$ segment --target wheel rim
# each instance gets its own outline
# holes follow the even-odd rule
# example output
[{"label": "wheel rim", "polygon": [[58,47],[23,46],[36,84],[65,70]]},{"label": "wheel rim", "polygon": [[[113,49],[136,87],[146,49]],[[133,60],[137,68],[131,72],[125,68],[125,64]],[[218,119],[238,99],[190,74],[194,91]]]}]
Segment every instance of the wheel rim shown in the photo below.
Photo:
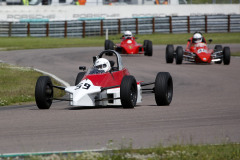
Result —
[{"label": "wheel rim", "polygon": [[51,103],[53,95],[53,91],[51,86],[52,85],[48,84],[47,83],[45,93],[46,97],[46,101],[49,103]]},{"label": "wheel rim", "polygon": [[136,104],[137,94],[135,89],[132,85],[131,90],[131,91],[130,95],[132,104],[135,105]]}]

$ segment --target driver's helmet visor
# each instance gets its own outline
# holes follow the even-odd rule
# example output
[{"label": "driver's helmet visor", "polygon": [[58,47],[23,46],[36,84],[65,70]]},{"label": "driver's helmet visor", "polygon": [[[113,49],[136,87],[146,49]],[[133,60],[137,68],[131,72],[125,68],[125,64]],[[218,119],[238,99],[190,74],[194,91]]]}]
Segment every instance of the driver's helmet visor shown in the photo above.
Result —
[{"label": "driver's helmet visor", "polygon": [[126,33],[125,37],[131,37],[133,35],[127,34]]},{"label": "driver's helmet visor", "polygon": [[107,67],[107,65],[106,64],[103,64],[95,66],[97,69],[102,69]]},{"label": "driver's helmet visor", "polygon": [[202,38],[194,38],[194,41],[201,41]]}]

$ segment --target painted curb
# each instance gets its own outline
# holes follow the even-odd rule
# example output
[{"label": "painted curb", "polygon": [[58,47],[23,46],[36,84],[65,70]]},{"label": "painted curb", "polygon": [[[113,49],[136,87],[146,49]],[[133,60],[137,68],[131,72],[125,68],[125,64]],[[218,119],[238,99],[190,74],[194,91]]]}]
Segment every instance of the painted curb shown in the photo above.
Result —
[{"label": "painted curb", "polygon": [[90,150],[80,150],[64,151],[57,151],[41,152],[33,152],[17,153],[12,153],[0,154],[0,158],[8,158],[19,157],[34,156],[43,156],[55,154],[59,155],[59,154],[63,155],[70,154],[74,154],[78,153],[80,154],[86,152],[100,152],[111,151],[111,149],[94,149]]}]

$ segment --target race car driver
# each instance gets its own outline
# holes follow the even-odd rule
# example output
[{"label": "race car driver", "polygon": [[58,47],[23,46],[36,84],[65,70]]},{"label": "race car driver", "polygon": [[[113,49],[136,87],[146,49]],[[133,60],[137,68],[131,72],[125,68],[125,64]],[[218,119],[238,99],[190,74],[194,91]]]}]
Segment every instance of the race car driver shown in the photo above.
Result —
[{"label": "race car driver", "polygon": [[203,41],[203,37],[201,33],[200,32],[196,32],[196,34],[195,32],[192,38],[192,42],[195,43],[202,43]]},{"label": "race car driver", "polygon": [[132,39],[133,38],[132,33],[131,31],[125,31],[122,37],[124,38],[122,39]]},{"label": "race car driver", "polygon": [[190,39],[190,40],[187,45],[189,48],[193,46],[195,46],[200,43],[202,43],[202,45],[206,45],[206,42],[204,37],[203,37],[201,32],[195,32],[191,38]]},{"label": "race car driver", "polygon": [[94,64],[94,67],[92,71],[89,73],[92,74],[105,73],[111,70],[111,66],[109,61],[107,59],[103,58],[99,58],[99,60],[98,58]]}]

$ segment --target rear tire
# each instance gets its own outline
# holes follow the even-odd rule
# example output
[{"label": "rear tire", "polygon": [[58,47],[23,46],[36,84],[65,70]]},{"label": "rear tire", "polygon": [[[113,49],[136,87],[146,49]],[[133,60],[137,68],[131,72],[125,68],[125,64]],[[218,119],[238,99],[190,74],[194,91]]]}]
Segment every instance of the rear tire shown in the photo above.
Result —
[{"label": "rear tire", "polygon": [[[222,51],[223,49],[222,50],[222,45],[216,45],[214,49],[215,53],[217,51]],[[219,61],[215,62],[215,64],[221,64],[222,63],[222,59]]]},{"label": "rear tire", "polygon": [[155,99],[156,103],[158,106],[162,106],[169,105],[171,103],[173,95],[173,83],[172,78],[169,72],[159,72],[156,77],[155,82],[154,93],[155,91]]},{"label": "rear tire", "polygon": [[167,45],[166,49],[166,53],[165,58],[166,56],[166,63],[173,63],[174,57],[174,46],[172,45]]},{"label": "rear tire", "polygon": [[110,40],[105,40],[104,47],[105,50],[108,50],[109,46],[109,44]]},{"label": "rear tire", "polygon": [[52,82],[50,78],[51,77],[45,76],[40,76],[37,81],[35,88],[35,100],[37,105],[39,109],[49,109],[52,103],[53,97],[53,87]]},{"label": "rear tire", "polygon": [[230,48],[228,47],[224,47],[223,52],[223,61],[224,65],[229,65],[230,63],[230,56],[231,52],[230,54]]},{"label": "rear tire", "polygon": [[146,46],[146,44],[148,40],[144,40],[143,45],[144,49]]},{"label": "rear tire", "polygon": [[[105,40],[105,50],[114,50],[114,43],[110,40]],[[114,55],[111,53],[106,53],[106,55],[110,56]]]},{"label": "rear tire", "polygon": [[180,46],[179,45],[176,49],[176,64],[182,64],[183,56],[183,48]]},{"label": "rear tire", "polygon": [[123,108],[134,108],[136,104],[137,100],[137,85],[136,80],[133,76],[129,75],[128,76],[124,76],[121,83],[120,88],[120,95],[121,103]]},{"label": "rear tire", "polygon": [[79,84],[79,83],[83,78],[86,72],[79,72],[76,78],[75,82],[75,86]]}]

